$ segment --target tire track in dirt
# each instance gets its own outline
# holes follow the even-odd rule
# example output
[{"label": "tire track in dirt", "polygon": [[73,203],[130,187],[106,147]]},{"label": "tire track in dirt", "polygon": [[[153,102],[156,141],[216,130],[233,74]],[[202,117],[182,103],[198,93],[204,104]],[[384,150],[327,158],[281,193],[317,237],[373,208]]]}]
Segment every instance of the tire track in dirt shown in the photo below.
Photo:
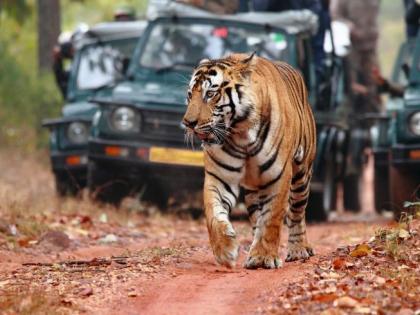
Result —
[{"label": "tire track in dirt", "polygon": [[[230,270],[216,265],[207,244],[202,244],[199,251],[188,257],[183,257],[180,262],[169,267],[163,272],[167,275],[146,282],[137,284],[143,290],[141,295],[123,304],[119,301],[114,301],[111,313],[122,314],[179,315],[190,314],[255,314],[261,306],[265,305],[264,297],[265,293],[295,281],[305,276],[305,272],[313,270],[318,261],[318,257],[333,250],[352,239],[356,241],[371,234],[373,226],[361,223],[336,223],[332,224],[325,224],[308,227],[309,238],[317,251],[318,255],[305,262],[284,263],[283,267],[277,270],[249,270],[243,269],[242,264],[245,257],[244,250],[236,269]],[[285,257],[283,245],[281,257]]]},{"label": "tire track in dirt", "polygon": [[[175,278],[158,282],[147,289],[144,295],[137,300],[129,309],[119,309],[119,314],[160,314],[165,315],[204,314],[253,314],[262,303],[260,295],[267,290],[273,289],[281,283],[285,283],[302,275],[304,270],[309,270],[313,263],[294,263],[277,270],[246,270],[236,269],[231,271],[213,266],[209,259],[202,262],[201,266],[193,266],[191,271],[180,275]],[[206,268],[202,265],[211,266]]]}]

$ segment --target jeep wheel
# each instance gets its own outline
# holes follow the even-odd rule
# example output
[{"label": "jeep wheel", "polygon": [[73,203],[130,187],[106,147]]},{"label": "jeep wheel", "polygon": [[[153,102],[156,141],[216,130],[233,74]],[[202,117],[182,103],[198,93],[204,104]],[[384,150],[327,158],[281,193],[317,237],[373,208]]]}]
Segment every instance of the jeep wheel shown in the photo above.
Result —
[{"label": "jeep wheel", "polygon": [[388,165],[378,165],[375,159],[374,172],[374,199],[376,212],[380,214],[382,210],[386,210],[390,207],[389,180]]},{"label": "jeep wheel", "polygon": [[54,173],[55,181],[55,185],[57,194],[61,197],[70,196],[74,197],[74,196],[78,195],[82,188],[83,188],[76,178],[70,173],[64,172],[56,172]]},{"label": "jeep wheel", "polygon": [[361,208],[361,198],[360,189],[361,175],[357,174],[351,174],[344,177],[343,184],[343,197],[344,209],[355,213],[360,212]]},{"label": "jeep wheel", "polygon": [[420,200],[420,192],[419,188],[420,184],[420,173],[418,170],[414,170],[410,168],[403,168],[391,165],[389,168],[390,197],[391,201],[391,206],[394,214],[394,218],[398,221],[401,217],[401,213],[406,211],[403,206],[405,201],[416,201]]},{"label": "jeep wheel", "polygon": [[[336,210],[337,197],[336,164],[333,158],[328,158],[326,162],[326,167],[324,181],[324,186],[322,195],[324,196],[322,201],[323,207],[328,213],[331,211]],[[334,157],[333,153],[329,156]]]},{"label": "jeep wheel", "polygon": [[92,199],[100,202],[112,204],[118,207],[123,198],[129,194],[130,188],[129,183],[125,180],[118,177],[117,171],[111,168],[102,166],[101,164],[90,160],[88,167],[88,172],[87,179],[88,183],[89,193]]},{"label": "jeep wheel", "polygon": [[336,209],[337,199],[337,176],[336,172],[337,170],[337,166],[334,160],[335,158],[335,154],[331,153],[327,158],[324,164],[323,185],[322,192],[314,192],[310,194],[309,203],[308,207],[310,211],[307,214],[308,221],[326,221],[330,212]]},{"label": "jeep wheel", "polygon": [[306,211],[306,215],[307,221],[312,222],[322,222],[327,220],[328,219],[329,211],[323,207],[323,193],[321,192],[314,192],[310,194],[309,199],[308,205]]},{"label": "jeep wheel", "polygon": [[161,211],[166,211],[168,204],[169,197],[170,193],[168,188],[162,185],[155,181],[150,181],[142,185],[140,196],[140,200],[150,202],[156,205]]}]

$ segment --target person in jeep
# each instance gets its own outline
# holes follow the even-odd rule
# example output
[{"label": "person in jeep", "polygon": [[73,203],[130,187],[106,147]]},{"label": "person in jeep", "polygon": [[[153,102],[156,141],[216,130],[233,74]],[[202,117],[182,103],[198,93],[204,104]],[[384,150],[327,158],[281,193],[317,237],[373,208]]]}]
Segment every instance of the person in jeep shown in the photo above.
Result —
[{"label": "person in jeep", "polygon": [[52,69],[55,76],[57,86],[58,86],[61,93],[64,99],[66,96],[67,90],[67,86],[69,74],[68,70],[66,70],[64,64],[66,59],[71,60],[73,59],[74,51],[72,40],[72,35],[68,33],[64,33],[59,36],[58,42],[53,49],[53,62]]},{"label": "person in jeep", "polygon": [[217,14],[233,14],[237,12],[239,7],[239,1],[237,0],[231,0],[227,1],[221,0],[177,0],[177,2],[178,2],[191,5],[210,12]]}]

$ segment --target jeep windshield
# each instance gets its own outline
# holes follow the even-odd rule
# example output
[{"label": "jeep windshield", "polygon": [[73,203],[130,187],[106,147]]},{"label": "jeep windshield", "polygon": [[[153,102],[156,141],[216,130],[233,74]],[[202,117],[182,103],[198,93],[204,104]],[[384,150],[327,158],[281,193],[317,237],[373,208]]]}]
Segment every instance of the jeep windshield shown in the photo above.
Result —
[{"label": "jeep windshield", "polygon": [[81,90],[86,90],[97,89],[109,86],[123,78],[123,67],[124,59],[131,57],[134,49],[138,40],[137,36],[134,38],[127,38],[115,40],[96,42],[83,47],[79,53],[80,57],[77,69],[76,76],[77,88]]},{"label": "jeep windshield", "polygon": [[205,19],[198,21],[191,22],[180,20],[168,20],[155,24],[149,34],[140,58],[140,65],[144,68],[153,69],[157,72],[165,72],[173,69],[180,70],[184,69],[189,71],[197,65],[199,61],[205,58],[214,59],[220,58],[234,52],[250,53],[255,51],[259,56],[274,60],[287,60],[288,56],[287,36],[280,31],[266,29],[262,26],[246,23],[237,23],[229,21]]}]

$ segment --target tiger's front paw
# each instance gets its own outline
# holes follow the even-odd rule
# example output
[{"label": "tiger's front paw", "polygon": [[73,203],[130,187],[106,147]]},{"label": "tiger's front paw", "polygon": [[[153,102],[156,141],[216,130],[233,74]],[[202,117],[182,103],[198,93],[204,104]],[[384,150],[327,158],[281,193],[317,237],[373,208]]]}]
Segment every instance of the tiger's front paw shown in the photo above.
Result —
[{"label": "tiger's front paw", "polygon": [[222,221],[218,221],[214,220],[211,227],[210,232],[210,241],[213,252],[217,262],[222,265],[231,268],[235,266],[239,251],[239,246],[236,239],[236,234],[230,222]]},{"label": "tiger's front paw", "polygon": [[299,245],[301,244],[291,245],[289,243],[286,260],[284,261],[289,262],[299,260],[306,260],[310,258],[308,257],[314,256],[314,252],[312,248],[308,245]]},{"label": "tiger's front paw", "polygon": [[265,256],[261,255],[249,255],[246,260],[245,263],[245,268],[250,269],[256,269],[260,268],[269,269],[276,269],[282,267],[282,263],[278,256],[274,255],[269,255]]}]

